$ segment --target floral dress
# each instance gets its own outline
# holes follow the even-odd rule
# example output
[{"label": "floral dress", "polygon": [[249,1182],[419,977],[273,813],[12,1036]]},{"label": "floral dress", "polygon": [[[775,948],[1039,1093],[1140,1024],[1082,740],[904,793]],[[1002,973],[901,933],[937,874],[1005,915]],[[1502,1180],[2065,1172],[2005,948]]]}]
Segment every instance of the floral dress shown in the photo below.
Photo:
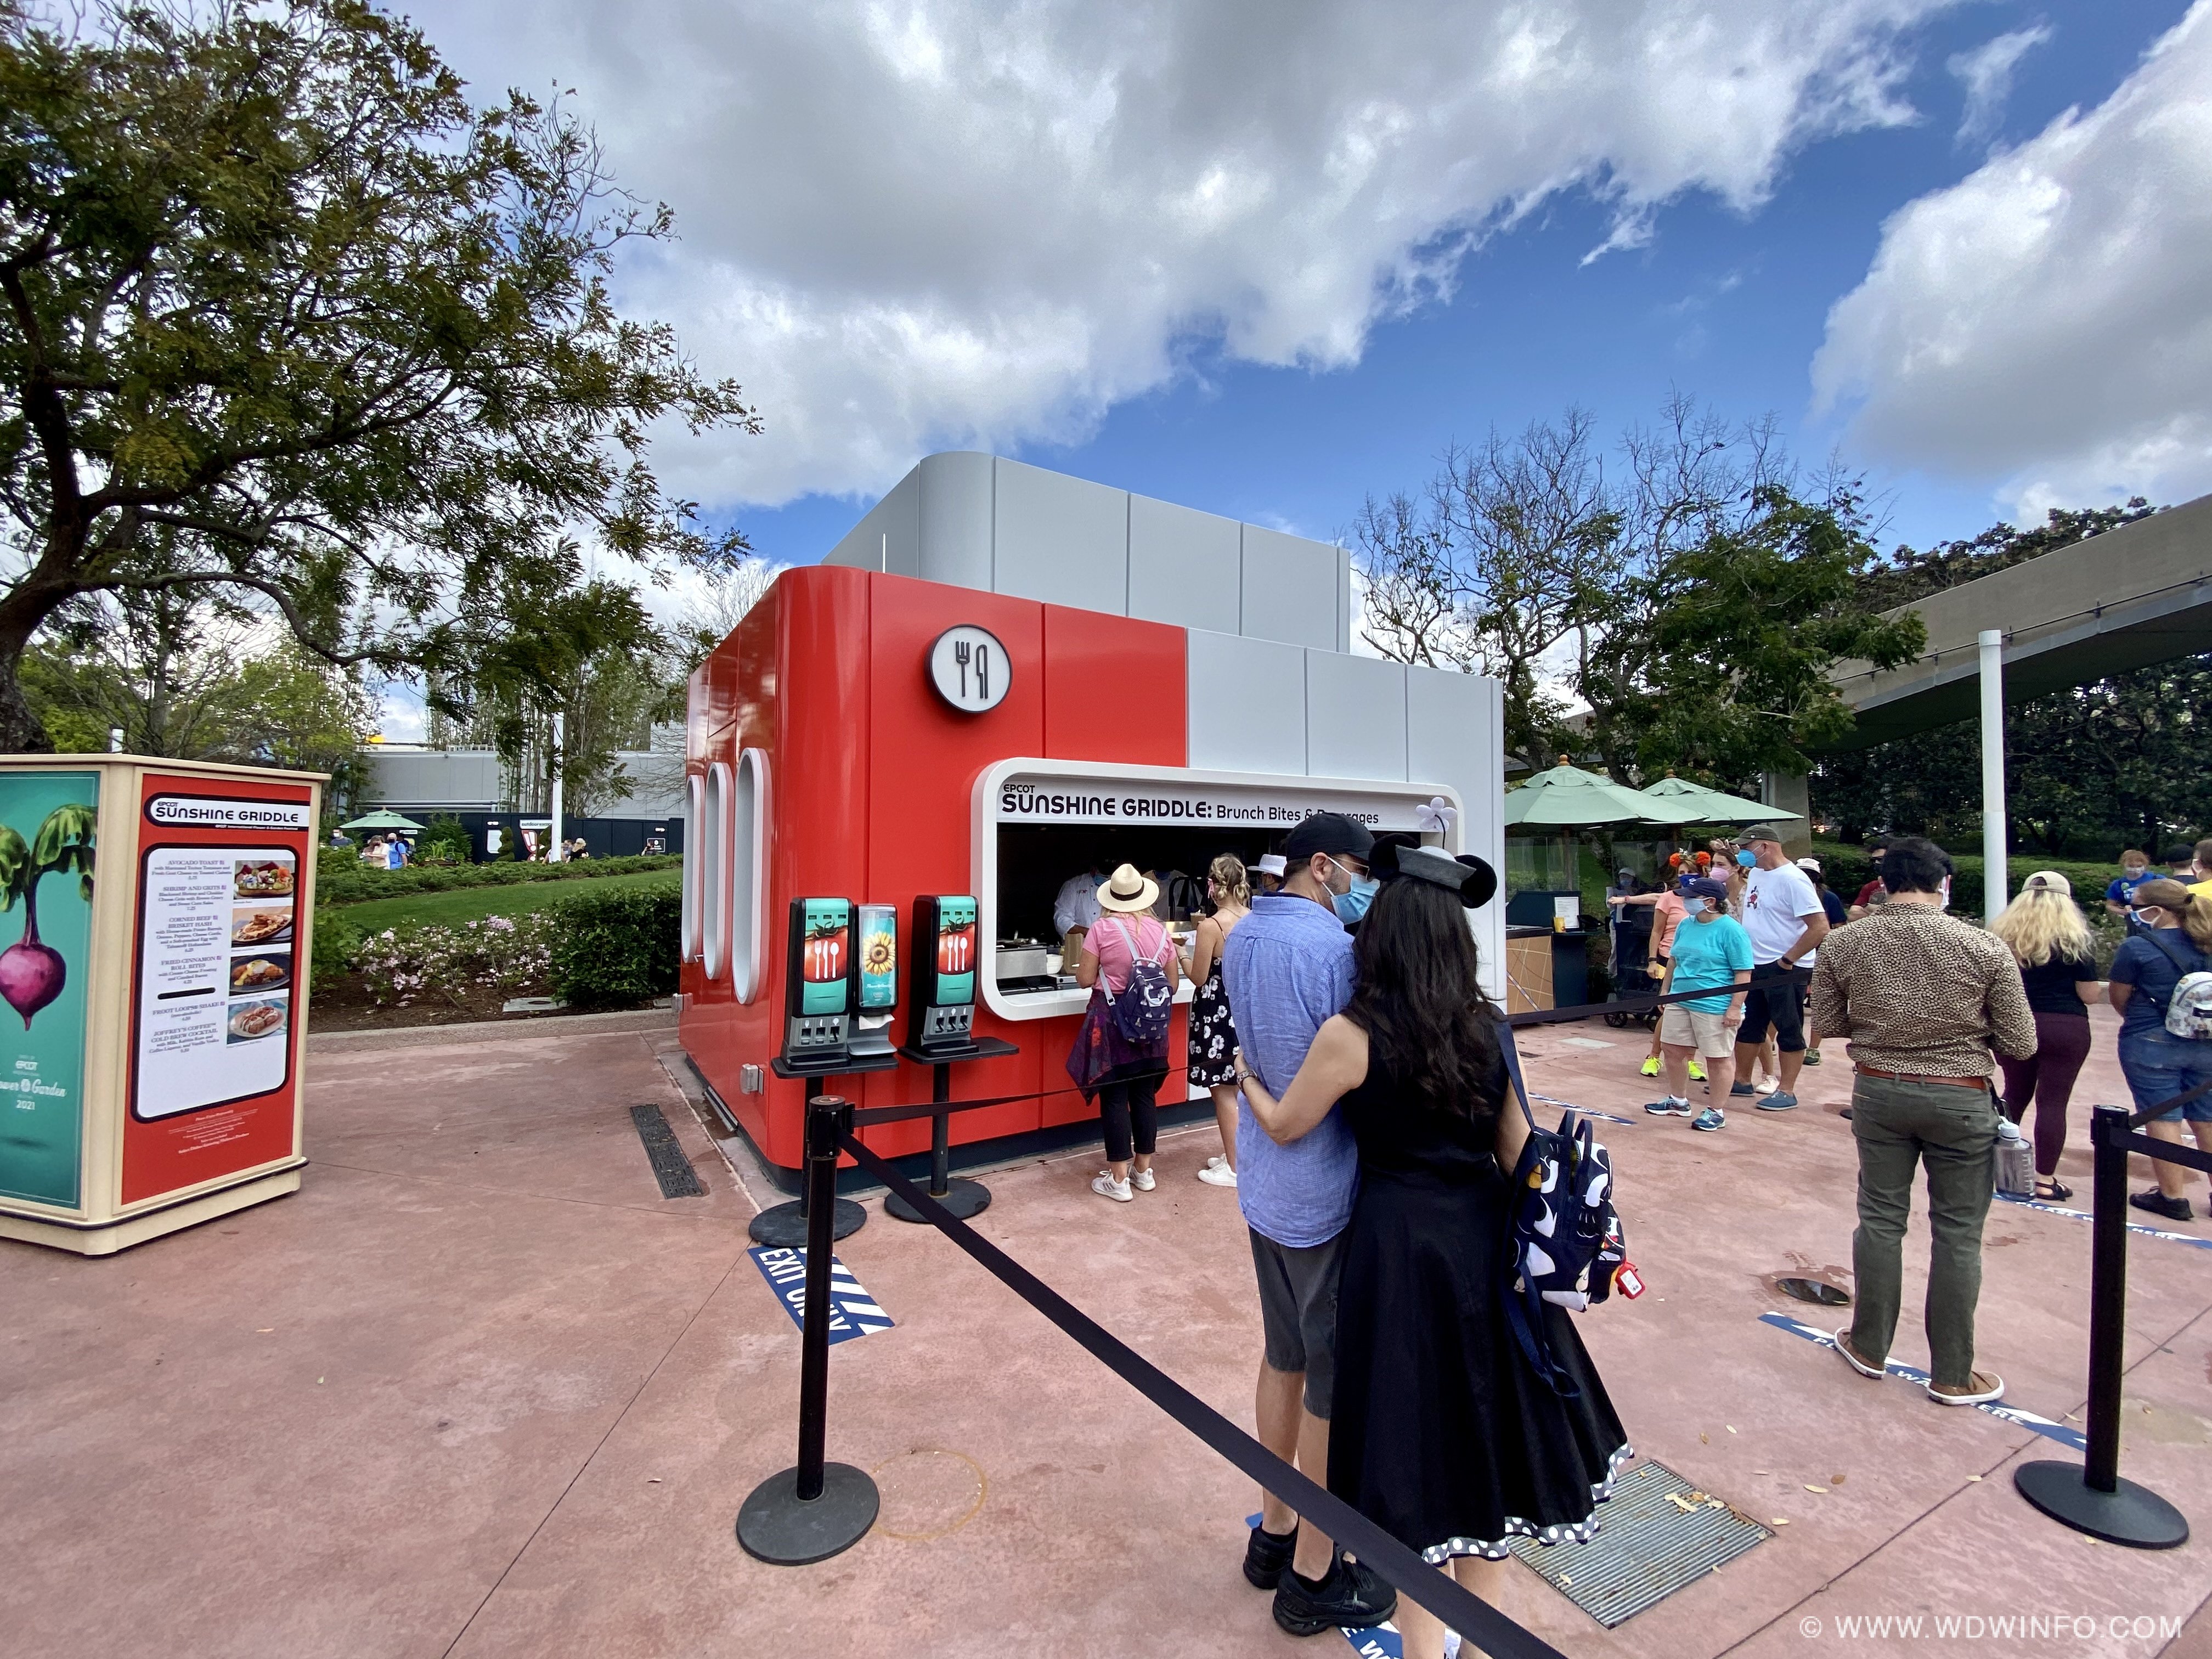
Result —
[{"label": "floral dress", "polygon": [[1217,953],[1205,981],[1194,991],[1188,1012],[1188,1076],[1192,1085],[1204,1089],[1235,1084],[1234,1056],[1237,1041],[1222,972],[1221,958]]}]

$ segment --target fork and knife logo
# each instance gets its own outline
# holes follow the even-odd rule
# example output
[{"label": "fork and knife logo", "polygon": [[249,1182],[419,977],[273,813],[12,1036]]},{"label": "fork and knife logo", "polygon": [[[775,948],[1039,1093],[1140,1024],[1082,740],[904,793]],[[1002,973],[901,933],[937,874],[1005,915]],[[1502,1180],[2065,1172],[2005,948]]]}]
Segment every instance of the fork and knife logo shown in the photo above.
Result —
[{"label": "fork and knife logo", "polygon": [[985,629],[971,624],[961,624],[947,630],[932,645],[927,665],[933,688],[950,706],[964,713],[985,713],[1002,702],[1011,684],[1011,665],[1003,644]]}]

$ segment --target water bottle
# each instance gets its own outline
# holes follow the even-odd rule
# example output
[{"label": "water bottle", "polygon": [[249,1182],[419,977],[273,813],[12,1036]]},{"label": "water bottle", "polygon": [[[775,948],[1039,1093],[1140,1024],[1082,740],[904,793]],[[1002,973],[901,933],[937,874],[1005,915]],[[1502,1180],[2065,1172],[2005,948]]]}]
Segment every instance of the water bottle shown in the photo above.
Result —
[{"label": "water bottle", "polygon": [[2032,1148],[2014,1123],[2002,1116],[1997,1125],[1994,1154],[1995,1188],[2001,1195],[2027,1200],[2033,1196],[2035,1173]]}]

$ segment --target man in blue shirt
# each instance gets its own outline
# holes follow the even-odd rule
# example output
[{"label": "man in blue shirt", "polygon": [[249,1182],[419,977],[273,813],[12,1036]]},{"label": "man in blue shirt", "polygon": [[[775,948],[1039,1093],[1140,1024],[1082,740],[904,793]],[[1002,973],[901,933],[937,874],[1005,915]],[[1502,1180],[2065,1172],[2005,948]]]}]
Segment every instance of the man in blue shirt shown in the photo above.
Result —
[{"label": "man in blue shirt", "polygon": [[[1258,1438],[1273,1452],[1326,1485],[1340,1239],[1349,1220],[1358,1173],[1356,1143],[1337,1108],[1299,1140],[1278,1146],[1240,1099],[1237,1138],[1238,1195],[1257,1275],[1266,1345],[1255,1401]],[[1289,1088],[1321,1025],[1348,1005],[1353,985],[1352,945],[1341,918],[1374,890],[1367,867],[1374,837],[1363,825],[1336,813],[1310,816],[1288,835],[1282,890],[1254,898],[1249,915],[1228,933],[1222,969],[1237,1034],[1241,1068],[1276,1095]],[[1244,1575],[1256,1587],[1275,1590],[1274,1619],[1293,1635],[1382,1623],[1395,1607],[1395,1592],[1369,1570],[1338,1558],[1332,1542],[1272,1493],[1263,1493],[1263,1513],[1248,1543]]]}]

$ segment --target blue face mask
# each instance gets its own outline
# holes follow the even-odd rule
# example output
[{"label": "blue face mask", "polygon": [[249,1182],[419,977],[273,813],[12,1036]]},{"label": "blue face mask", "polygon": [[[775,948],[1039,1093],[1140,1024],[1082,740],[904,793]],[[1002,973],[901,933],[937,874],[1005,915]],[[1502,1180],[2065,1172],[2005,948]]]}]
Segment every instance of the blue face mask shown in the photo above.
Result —
[{"label": "blue face mask", "polygon": [[1693,918],[1702,915],[1707,908],[1708,901],[1701,896],[1690,896],[1683,901],[1685,911],[1687,915]]},{"label": "blue face mask", "polygon": [[1756,861],[1755,855],[1747,849],[1738,850],[1735,855],[1735,860],[1739,866],[1747,868],[1754,867]]},{"label": "blue face mask", "polygon": [[1355,878],[1348,893],[1332,896],[1333,908],[1340,921],[1348,925],[1358,923],[1364,918],[1379,886],[1378,879]]}]

